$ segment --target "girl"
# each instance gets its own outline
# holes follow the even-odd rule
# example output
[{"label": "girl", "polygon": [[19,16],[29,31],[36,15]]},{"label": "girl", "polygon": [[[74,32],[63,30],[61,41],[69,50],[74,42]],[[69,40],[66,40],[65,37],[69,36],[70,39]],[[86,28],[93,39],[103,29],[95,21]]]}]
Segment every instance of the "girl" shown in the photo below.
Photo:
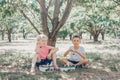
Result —
[{"label": "girl", "polygon": [[55,70],[59,70],[58,66],[56,62],[56,53],[58,50],[58,48],[55,48],[47,45],[47,43],[48,37],[46,35],[42,34],[37,37],[37,41],[35,51],[36,52],[34,56],[32,61],[31,72],[35,72],[35,67],[39,67],[41,65],[50,65],[52,60],[53,60],[53,65]]}]

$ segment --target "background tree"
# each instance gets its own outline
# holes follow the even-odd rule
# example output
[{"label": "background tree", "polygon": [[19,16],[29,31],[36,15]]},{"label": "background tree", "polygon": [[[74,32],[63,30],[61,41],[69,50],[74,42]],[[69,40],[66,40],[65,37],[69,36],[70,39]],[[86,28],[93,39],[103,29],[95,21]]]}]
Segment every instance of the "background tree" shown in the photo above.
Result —
[{"label": "background tree", "polygon": [[[25,0],[24,1],[20,0],[18,2],[18,0],[16,1],[7,1],[7,3],[11,5],[19,11],[20,11],[20,12],[30,23],[37,32],[39,35],[41,32],[41,31],[37,29],[36,25],[33,22],[33,18],[31,19],[25,12],[29,10],[29,13],[33,15],[32,16],[36,18],[37,17],[39,16],[33,14],[34,12],[38,12],[41,15],[40,20],[41,18],[41,22],[38,23],[41,23],[42,31],[42,32],[48,36],[48,44],[54,46],[55,46],[56,40],[57,35],[60,29],[65,23],[70,13],[72,6],[72,1],[74,0],[65,0],[67,1],[63,4],[67,6],[64,8],[62,8],[63,2],[62,0],[53,0],[55,1],[51,0],[50,1],[44,0],[35,0],[31,1]],[[49,9],[51,8],[49,7],[53,7],[55,9],[52,12],[54,13],[50,13]],[[65,10],[64,11],[63,14],[60,15],[61,8]],[[50,21],[51,22],[51,28],[49,28],[50,26],[48,26],[48,21]],[[30,4],[26,4],[26,2],[28,3]],[[36,6],[37,4],[37,8]],[[40,6],[40,10],[39,8]]]}]

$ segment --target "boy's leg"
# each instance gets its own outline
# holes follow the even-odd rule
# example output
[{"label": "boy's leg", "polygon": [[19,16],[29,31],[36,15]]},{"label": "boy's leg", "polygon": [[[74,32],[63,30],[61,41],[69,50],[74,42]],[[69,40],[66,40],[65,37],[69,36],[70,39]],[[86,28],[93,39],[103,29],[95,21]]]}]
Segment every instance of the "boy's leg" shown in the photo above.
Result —
[{"label": "boy's leg", "polygon": [[61,62],[65,65],[69,65],[68,66],[70,65],[71,66],[75,65],[73,63],[64,58],[60,60],[62,61]]},{"label": "boy's leg", "polygon": [[83,64],[87,64],[88,60],[87,59],[83,59],[83,60],[77,63],[76,66],[79,65]]}]

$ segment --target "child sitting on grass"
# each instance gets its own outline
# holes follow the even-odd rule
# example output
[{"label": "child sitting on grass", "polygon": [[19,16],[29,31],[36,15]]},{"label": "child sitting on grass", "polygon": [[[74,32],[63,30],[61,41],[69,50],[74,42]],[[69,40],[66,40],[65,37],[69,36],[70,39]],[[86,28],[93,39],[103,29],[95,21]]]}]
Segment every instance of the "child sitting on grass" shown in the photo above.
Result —
[{"label": "child sitting on grass", "polygon": [[64,53],[64,57],[66,57],[69,53],[70,58],[68,59],[64,58],[61,60],[63,64],[68,66],[71,65],[69,66],[81,67],[82,65],[87,63],[88,62],[86,56],[84,48],[80,46],[80,40],[79,36],[75,35],[77,36],[73,36],[72,40],[73,46],[70,46],[68,50]]},{"label": "child sitting on grass", "polygon": [[58,50],[58,48],[55,48],[47,45],[47,43],[48,37],[46,35],[42,34],[37,37],[37,41],[35,51],[36,52],[32,60],[31,72],[35,72],[35,67],[39,67],[41,65],[50,65],[52,60],[53,60],[54,69],[57,70],[59,70],[59,68],[56,62],[56,53]]}]

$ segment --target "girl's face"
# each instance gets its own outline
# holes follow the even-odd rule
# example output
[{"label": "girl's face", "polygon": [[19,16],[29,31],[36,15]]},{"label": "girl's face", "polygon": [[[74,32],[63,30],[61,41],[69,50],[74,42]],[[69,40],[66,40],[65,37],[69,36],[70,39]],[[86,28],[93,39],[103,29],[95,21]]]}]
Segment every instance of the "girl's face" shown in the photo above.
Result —
[{"label": "girl's face", "polygon": [[40,46],[41,47],[48,45],[47,44],[47,39],[45,38],[41,38],[38,42],[38,43]]},{"label": "girl's face", "polygon": [[80,40],[79,38],[73,38],[72,42],[74,46],[79,46]]}]

